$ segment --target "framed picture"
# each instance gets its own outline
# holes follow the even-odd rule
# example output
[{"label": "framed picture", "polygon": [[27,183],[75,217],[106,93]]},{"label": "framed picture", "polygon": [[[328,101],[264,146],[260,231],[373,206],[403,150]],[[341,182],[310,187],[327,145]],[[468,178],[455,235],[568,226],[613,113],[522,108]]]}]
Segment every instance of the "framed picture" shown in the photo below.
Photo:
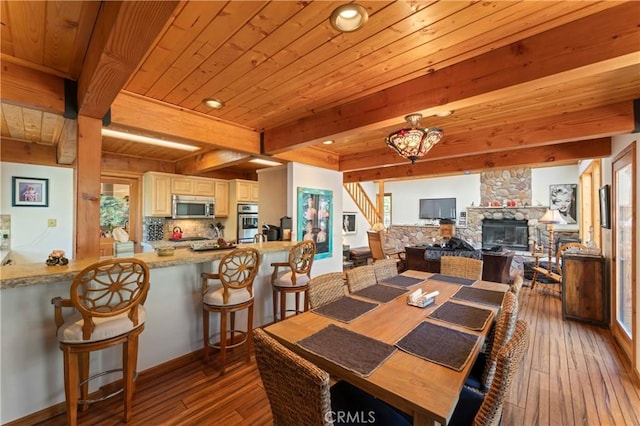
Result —
[{"label": "framed picture", "polygon": [[566,224],[577,224],[577,184],[555,184],[550,186],[549,192],[550,194],[549,208],[552,210],[558,210]]},{"label": "framed picture", "polygon": [[16,177],[12,177],[12,206],[43,207],[48,207],[49,203],[48,179],[38,178]]},{"label": "framed picture", "polygon": [[332,224],[333,198],[332,191],[328,190],[305,188],[297,187],[297,235],[298,240],[313,240],[316,244],[316,252],[315,259],[327,258],[332,256]]},{"label": "framed picture", "polygon": [[356,225],[356,212],[343,212],[343,234],[357,234]]},{"label": "framed picture", "polygon": [[599,190],[599,196],[600,218],[601,228],[611,229],[610,216],[610,185],[603,185]]}]

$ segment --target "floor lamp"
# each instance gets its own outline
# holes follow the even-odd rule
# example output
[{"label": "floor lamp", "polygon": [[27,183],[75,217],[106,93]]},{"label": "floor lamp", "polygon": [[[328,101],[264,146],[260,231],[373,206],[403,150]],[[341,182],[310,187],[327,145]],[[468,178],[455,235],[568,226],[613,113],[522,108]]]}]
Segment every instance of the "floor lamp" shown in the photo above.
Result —
[{"label": "floor lamp", "polygon": [[554,224],[566,224],[559,211],[555,210],[548,209],[544,214],[538,221],[544,223],[548,225],[549,237],[548,249],[549,267],[549,271],[553,270],[552,256],[553,252],[553,230]]}]

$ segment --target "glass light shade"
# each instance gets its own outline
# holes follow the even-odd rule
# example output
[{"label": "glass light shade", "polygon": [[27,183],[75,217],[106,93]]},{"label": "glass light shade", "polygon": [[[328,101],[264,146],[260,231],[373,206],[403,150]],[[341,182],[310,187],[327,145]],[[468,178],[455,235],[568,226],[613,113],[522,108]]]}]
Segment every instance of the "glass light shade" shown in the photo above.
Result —
[{"label": "glass light shade", "polygon": [[352,32],[361,28],[368,20],[368,14],[365,8],[359,4],[351,3],[352,4],[347,4],[337,7],[332,13],[330,17],[330,22],[333,28],[342,32]]},{"label": "glass light shade", "polygon": [[413,163],[419,158],[423,156],[437,143],[443,138],[443,130],[439,128],[423,128],[419,127],[419,121],[423,116],[420,114],[411,114],[404,118],[411,126],[392,133],[386,138],[387,145],[393,149],[401,156],[408,159]]},{"label": "glass light shade", "polygon": [[566,224],[566,222],[563,218],[558,210],[554,210],[548,209],[545,213],[539,220],[539,222],[549,224]]}]

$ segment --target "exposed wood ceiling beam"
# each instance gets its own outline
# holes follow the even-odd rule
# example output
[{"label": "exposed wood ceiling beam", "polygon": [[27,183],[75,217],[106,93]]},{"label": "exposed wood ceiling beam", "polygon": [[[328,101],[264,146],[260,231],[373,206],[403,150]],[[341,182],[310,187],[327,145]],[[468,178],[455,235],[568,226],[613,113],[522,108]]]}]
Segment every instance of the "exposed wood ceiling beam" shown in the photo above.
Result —
[{"label": "exposed wood ceiling beam", "polygon": [[[554,144],[571,141],[597,138],[607,135],[628,133],[634,129],[633,102],[625,102],[603,107],[580,111],[507,125],[496,126],[465,133],[445,134],[443,140],[431,149],[425,159],[418,162],[465,156],[477,153],[489,153],[527,147]],[[340,170],[347,171],[396,164],[406,164],[408,160],[402,158],[384,144],[381,139],[379,149],[361,153],[342,156],[340,160]]]},{"label": "exposed wood ceiling beam", "polygon": [[7,138],[0,138],[0,156],[3,162],[10,162],[50,166],[64,166],[57,163],[56,158],[56,147],[45,145],[15,140]]},{"label": "exposed wood ceiling beam", "polygon": [[33,107],[45,111],[62,115],[65,109],[64,102],[64,80],[59,77],[53,76],[28,68],[2,60],[0,63],[2,67],[0,74],[0,81],[2,89],[1,95],[3,101],[24,106]]},{"label": "exposed wood ceiling beam", "polygon": [[473,105],[502,97],[509,91],[519,91],[536,81],[560,82],[608,71],[623,64],[630,65],[636,64],[640,47],[640,32],[637,21],[637,6],[630,2],[529,38],[365,97],[355,101],[316,113],[312,116],[281,126],[264,130],[264,149],[267,154],[273,154],[315,143],[327,138],[337,138],[358,131],[377,129],[402,122],[402,117],[410,112],[421,111],[426,114],[432,114],[443,105],[454,108]]},{"label": "exposed wood ceiling beam", "polygon": [[241,127],[218,120],[197,112],[189,111],[163,103],[154,101],[126,92],[121,92],[116,98],[112,106],[111,120],[114,125],[121,125],[153,133],[158,133],[199,142],[212,148],[224,149],[232,147],[236,150],[250,154],[260,155],[260,134],[253,130]]},{"label": "exposed wood ceiling beam", "polygon": [[316,147],[306,147],[292,151],[285,152],[272,156],[276,159],[279,159],[291,162],[295,162],[333,170],[339,170],[338,168],[340,160],[340,156],[338,154],[326,151]]},{"label": "exposed wood ceiling beam", "polygon": [[78,125],[77,120],[71,119],[66,119],[57,145],[57,162],[60,164],[72,164],[76,160],[78,139]]},{"label": "exposed wood ceiling beam", "polygon": [[343,182],[354,182],[373,181],[382,179],[430,177],[481,171],[493,168],[497,169],[522,166],[558,165],[579,159],[606,157],[611,155],[611,137],[551,145],[485,154],[479,154],[471,156],[424,161],[413,165],[397,166],[348,172],[343,175]]},{"label": "exposed wood ceiling beam", "polygon": [[193,156],[177,162],[176,165],[176,173],[191,175],[210,171],[224,167],[228,167],[237,164],[243,163],[246,159],[250,157],[249,155],[227,150],[216,150]]},{"label": "exposed wood ceiling beam", "polygon": [[148,171],[171,173],[175,173],[175,165],[173,162],[169,162],[144,158],[120,155],[102,152],[101,169],[103,173],[106,172],[113,171],[120,172],[125,171],[128,173],[141,175]]},{"label": "exposed wood ceiling beam", "polygon": [[115,2],[102,2],[78,84],[78,112],[82,115],[102,119],[109,109],[113,101],[129,79],[149,48],[171,17],[179,2],[175,1]]}]

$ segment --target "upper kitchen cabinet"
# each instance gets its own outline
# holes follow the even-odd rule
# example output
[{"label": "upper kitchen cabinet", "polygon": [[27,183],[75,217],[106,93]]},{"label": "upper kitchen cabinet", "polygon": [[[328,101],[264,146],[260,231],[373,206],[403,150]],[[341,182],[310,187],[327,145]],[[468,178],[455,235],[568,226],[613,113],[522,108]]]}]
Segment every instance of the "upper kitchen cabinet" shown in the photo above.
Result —
[{"label": "upper kitchen cabinet", "polygon": [[227,217],[229,214],[229,182],[225,180],[214,179],[213,182],[214,186],[215,206],[215,217]]},{"label": "upper kitchen cabinet", "polygon": [[149,216],[166,217],[171,216],[171,209],[172,179],[173,175],[164,173],[147,172],[143,176],[143,216]]},{"label": "upper kitchen cabinet", "polygon": [[171,190],[172,194],[204,196],[215,196],[215,184],[214,179],[176,175],[172,179]]},{"label": "upper kitchen cabinet", "polygon": [[254,181],[233,180],[236,186],[236,194],[237,202],[243,202],[258,203],[258,183]]}]

